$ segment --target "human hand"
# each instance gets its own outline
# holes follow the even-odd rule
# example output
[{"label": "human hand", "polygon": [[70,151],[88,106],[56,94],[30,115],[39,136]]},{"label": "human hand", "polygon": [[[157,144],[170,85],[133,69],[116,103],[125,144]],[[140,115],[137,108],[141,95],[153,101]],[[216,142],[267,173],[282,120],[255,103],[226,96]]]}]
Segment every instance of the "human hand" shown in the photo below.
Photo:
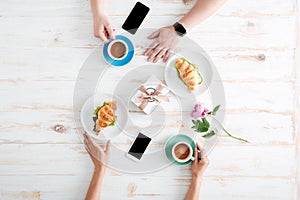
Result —
[{"label": "human hand", "polygon": [[184,5],[185,4],[188,4],[194,0],[183,0]]},{"label": "human hand", "polygon": [[109,140],[106,144],[105,151],[103,147],[99,145],[93,140],[91,136],[86,133],[84,133],[84,141],[85,147],[91,159],[94,164],[96,172],[97,171],[105,173],[104,172],[106,167],[105,164],[107,162],[109,154],[110,146],[111,144]]},{"label": "human hand", "polygon": [[176,45],[178,41],[180,36],[178,35],[173,26],[168,26],[159,29],[147,37],[150,39],[155,39],[154,41],[147,49],[144,53],[145,56],[149,56],[148,57],[147,61],[156,63],[161,57],[165,63],[168,59],[170,55],[170,53]]},{"label": "human hand", "polygon": [[115,36],[114,31],[110,25],[109,21],[106,15],[102,14],[94,16],[94,36],[98,38],[104,42],[105,43],[109,42],[109,40],[110,38],[115,39]]},{"label": "human hand", "polygon": [[[209,160],[205,152],[201,147],[199,143],[196,143],[197,146],[196,147],[194,151],[195,160],[193,161],[192,166],[192,178],[196,180],[199,179],[201,179],[203,176],[204,172],[208,166],[209,164]],[[198,156],[199,154],[200,153],[201,160],[198,160]],[[201,151],[199,152],[198,153],[198,150]]]}]

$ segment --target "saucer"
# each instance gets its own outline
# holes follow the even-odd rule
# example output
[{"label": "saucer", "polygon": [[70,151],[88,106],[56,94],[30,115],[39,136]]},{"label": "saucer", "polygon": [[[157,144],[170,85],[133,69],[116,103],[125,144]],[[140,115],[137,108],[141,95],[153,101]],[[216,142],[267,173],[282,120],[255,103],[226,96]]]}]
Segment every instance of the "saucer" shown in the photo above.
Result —
[{"label": "saucer", "polygon": [[120,60],[116,60],[111,57],[108,52],[108,47],[110,42],[114,40],[111,39],[109,43],[104,44],[103,49],[103,56],[106,62],[111,65],[117,67],[121,67],[127,64],[133,59],[134,53],[134,46],[132,42],[126,37],[122,35],[116,35],[115,38],[119,40],[121,40],[127,44],[128,49],[128,53],[124,58]]},{"label": "saucer", "polygon": [[[186,135],[180,134],[178,134],[170,137],[165,144],[165,154],[170,162],[174,163],[176,165],[181,166],[186,165],[192,162],[192,160],[187,161],[183,163],[177,162],[172,156],[172,149],[175,144],[179,142],[185,142],[191,145],[191,146],[193,150],[195,149],[196,145],[193,139]],[[194,151],[193,152],[193,157],[194,155]]]}]

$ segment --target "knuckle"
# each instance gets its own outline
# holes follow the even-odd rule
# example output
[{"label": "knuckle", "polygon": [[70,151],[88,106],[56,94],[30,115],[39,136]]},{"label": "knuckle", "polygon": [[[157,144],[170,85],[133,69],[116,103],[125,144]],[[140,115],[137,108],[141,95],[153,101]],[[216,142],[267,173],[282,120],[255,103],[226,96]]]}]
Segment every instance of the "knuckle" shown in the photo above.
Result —
[{"label": "knuckle", "polygon": [[98,32],[94,32],[94,37],[100,38],[98,37],[100,36]]},{"label": "knuckle", "polygon": [[210,161],[208,160],[206,160],[206,164],[209,165],[210,163]]}]

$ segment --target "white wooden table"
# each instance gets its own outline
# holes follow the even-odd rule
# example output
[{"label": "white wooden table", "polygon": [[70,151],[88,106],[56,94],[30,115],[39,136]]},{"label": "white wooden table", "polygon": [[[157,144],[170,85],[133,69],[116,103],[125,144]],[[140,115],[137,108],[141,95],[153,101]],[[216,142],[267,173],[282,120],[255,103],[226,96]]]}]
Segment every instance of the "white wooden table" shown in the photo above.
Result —
[{"label": "white wooden table", "polygon": [[[220,73],[225,87],[226,101],[226,127],[235,133],[250,140],[251,144],[244,144],[222,137],[210,156],[211,164],[206,173],[200,199],[261,199],[300,200],[300,127],[299,98],[300,93],[299,30],[299,0],[278,0],[246,1],[230,0],[215,16],[210,18],[193,30],[189,36],[204,48],[211,57]],[[79,140],[74,136],[75,128],[72,109],[74,84],[78,73],[84,60],[100,42],[93,37],[92,24],[89,1],[72,0],[36,1],[32,0],[24,1],[0,1],[0,153],[0,199],[83,199],[91,177],[92,165]],[[105,177],[102,195],[103,199],[183,199],[190,183],[190,167],[178,168],[174,166],[152,174],[135,176],[108,170]],[[180,0],[146,0],[141,2],[151,5],[152,11],[142,26],[152,28],[171,24],[192,7],[183,5]],[[114,27],[120,28],[135,1],[113,0],[110,4],[106,3],[107,11]]]}]

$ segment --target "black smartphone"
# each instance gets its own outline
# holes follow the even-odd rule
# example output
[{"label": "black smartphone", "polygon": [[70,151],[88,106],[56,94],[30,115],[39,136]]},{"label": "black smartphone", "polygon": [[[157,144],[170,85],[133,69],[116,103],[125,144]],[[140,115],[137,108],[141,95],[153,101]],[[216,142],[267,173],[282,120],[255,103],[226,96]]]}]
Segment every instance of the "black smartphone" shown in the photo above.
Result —
[{"label": "black smartphone", "polygon": [[151,138],[145,135],[140,132],[139,133],[132,145],[127,154],[127,156],[131,158],[136,161],[139,161],[142,157],[150,142],[151,142]]},{"label": "black smartphone", "polygon": [[139,2],[137,2],[127,18],[122,26],[122,28],[132,34],[135,34],[138,29],[146,16],[148,13],[150,9],[146,6],[143,4]]}]

